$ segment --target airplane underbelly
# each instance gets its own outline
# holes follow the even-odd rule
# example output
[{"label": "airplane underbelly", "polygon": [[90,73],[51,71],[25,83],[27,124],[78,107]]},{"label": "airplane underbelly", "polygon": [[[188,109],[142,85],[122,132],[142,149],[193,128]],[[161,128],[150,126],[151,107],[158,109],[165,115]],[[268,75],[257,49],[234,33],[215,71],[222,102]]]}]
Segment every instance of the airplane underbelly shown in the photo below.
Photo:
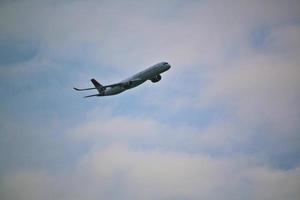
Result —
[{"label": "airplane underbelly", "polygon": [[130,85],[130,89],[135,87],[145,82],[146,81],[142,80],[140,81],[136,81]]},{"label": "airplane underbelly", "polygon": [[104,93],[106,95],[113,95],[121,93],[121,92],[125,91],[125,89],[121,87],[114,87],[110,88],[107,88]]}]

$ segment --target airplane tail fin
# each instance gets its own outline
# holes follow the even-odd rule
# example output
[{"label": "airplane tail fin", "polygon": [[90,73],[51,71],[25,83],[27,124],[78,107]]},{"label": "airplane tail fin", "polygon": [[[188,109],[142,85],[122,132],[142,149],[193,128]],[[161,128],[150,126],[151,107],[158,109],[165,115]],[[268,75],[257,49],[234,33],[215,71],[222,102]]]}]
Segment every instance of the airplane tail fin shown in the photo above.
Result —
[{"label": "airplane tail fin", "polygon": [[100,88],[104,86],[102,85],[94,79],[91,79],[92,84],[93,83],[96,88]]},{"label": "airplane tail fin", "polygon": [[99,82],[94,79],[91,79],[91,81],[97,90],[98,90],[99,94],[103,94],[104,90],[105,92],[105,87],[99,83]]}]

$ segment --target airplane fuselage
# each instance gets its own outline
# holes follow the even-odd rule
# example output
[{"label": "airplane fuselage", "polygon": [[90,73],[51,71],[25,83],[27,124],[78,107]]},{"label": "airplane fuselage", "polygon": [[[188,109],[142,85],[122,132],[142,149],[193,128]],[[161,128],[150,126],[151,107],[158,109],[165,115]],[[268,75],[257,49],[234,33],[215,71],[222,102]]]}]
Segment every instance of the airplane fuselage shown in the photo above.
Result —
[{"label": "airplane fuselage", "polygon": [[107,87],[104,92],[103,95],[98,95],[101,96],[115,95],[130,89],[131,89],[147,81],[148,80],[150,80],[160,74],[170,69],[170,65],[168,64],[163,65],[163,63],[159,63],[146,69],[122,81],[121,81],[119,86],[117,86]]},{"label": "airplane fuselage", "polygon": [[94,79],[91,80],[96,88],[90,88],[82,89],[74,88],[74,89],[79,91],[86,90],[97,89],[99,94],[91,95],[85,97],[98,96],[106,96],[115,95],[137,86],[147,81],[148,80],[150,80],[155,83],[161,80],[161,74],[166,71],[170,69],[171,66],[166,62],[161,62],[146,69],[122,81],[118,83],[110,85],[103,86]]}]

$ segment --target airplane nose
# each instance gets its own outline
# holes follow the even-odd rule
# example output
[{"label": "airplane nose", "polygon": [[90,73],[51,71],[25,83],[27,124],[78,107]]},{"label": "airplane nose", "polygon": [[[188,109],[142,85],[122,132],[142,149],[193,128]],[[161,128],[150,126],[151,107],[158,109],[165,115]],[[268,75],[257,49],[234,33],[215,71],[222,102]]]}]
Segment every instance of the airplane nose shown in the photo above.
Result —
[{"label": "airplane nose", "polygon": [[169,63],[165,62],[163,62],[162,65],[159,65],[159,69],[160,68],[164,71],[166,71],[170,69],[171,67]]}]

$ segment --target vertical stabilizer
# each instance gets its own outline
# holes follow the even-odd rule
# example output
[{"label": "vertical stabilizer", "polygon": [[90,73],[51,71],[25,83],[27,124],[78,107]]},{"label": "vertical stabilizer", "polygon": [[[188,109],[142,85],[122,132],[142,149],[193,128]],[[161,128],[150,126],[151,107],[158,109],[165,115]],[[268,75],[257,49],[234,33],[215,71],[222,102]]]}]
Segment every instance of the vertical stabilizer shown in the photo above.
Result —
[{"label": "vertical stabilizer", "polygon": [[91,81],[100,94],[102,94],[105,89],[104,89],[103,85],[102,85],[97,81],[95,79],[91,79]]},{"label": "vertical stabilizer", "polygon": [[94,79],[91,79],[92,84],[93,83],[96,88],[100,87],[99,88],[103,87],[103,85],[102,85]]}]

